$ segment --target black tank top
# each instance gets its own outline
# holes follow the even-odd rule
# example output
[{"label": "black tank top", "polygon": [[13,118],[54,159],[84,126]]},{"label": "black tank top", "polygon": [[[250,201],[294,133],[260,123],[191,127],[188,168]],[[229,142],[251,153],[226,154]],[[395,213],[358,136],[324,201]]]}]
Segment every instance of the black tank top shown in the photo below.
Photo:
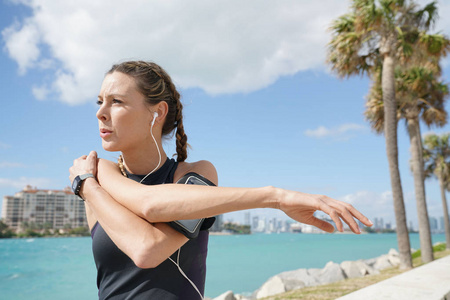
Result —
[{"label": "black tank top", "polygon": [[[155,268],[145,269],[138,268],[131,259],[116,246],[97,221],[91,233],[93,240],[92,245],[95,263],[97,268],[97,282],[99,299],[131,299],[135,300],[148,299],[180,300],[185,299],[200,299],[199,295],[190,283],[183,277],[175,264],[168,259]],[[204,294],[208,237],[208,229],[213,223],[207,222],[196,239],[192,239],[182,246],[179,261],[180,267],[195,284],[201,293]],[[146,178],[143,184],[151,185],[169,183],[173,183],[174,174],[178,164],[174,159],[167,159],[162,167]],[[127,174],[130,179],[140,182],[145,175]],[[177,251],[170,257],[177,262]]]}]

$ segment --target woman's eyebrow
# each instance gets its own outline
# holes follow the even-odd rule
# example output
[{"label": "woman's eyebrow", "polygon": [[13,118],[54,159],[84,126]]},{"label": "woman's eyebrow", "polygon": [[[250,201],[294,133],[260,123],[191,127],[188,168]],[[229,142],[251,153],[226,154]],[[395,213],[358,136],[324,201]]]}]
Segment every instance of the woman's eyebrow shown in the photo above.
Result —
[{"label": "woman's eyebrow", "polygon": [[[121,94],[108,94],[107,96],[106,94],[106,98],[115,97],[126,98],[126,96]],[[103,96],[102,95],[98,95],[97,98],[99,99],[103,99]]]},{"label": "woman's eyebrow", "polygon": [[[106,97],[116,97],[125,98],[126,96],[126,95],[115,93],[111,93],[113,94],[107,94]],[[103,97],[100,95],[98,95],[98,98],[102,99]]]}]

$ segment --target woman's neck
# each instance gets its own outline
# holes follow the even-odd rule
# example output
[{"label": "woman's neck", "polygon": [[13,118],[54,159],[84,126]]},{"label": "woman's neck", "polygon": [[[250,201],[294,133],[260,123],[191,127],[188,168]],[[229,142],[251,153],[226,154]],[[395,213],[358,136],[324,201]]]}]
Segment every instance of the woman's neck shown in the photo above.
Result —
[{"label": "woman's neck", "polygon": [[[155,149],[152,151],[144,149],[140,151],[134,150],[132,151],[122,152],[124,166],[130,173],[135,174],[142,175],[147,174],[156,168],[158,164],[159,160],[159,155],[157,150]],[[158,169],[164,164],[167,159],[167,155],[160,144],[159,148],[161,156],[161,161]]]}]

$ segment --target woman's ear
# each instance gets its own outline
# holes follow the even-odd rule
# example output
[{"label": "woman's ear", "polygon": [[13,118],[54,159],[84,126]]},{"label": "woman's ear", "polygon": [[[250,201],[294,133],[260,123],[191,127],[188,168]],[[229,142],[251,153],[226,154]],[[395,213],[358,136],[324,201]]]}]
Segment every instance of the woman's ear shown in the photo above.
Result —
[{"label": "woman's ear", "polygon": [[159,124],[163,125],[168,112],[168,104],[164,101],[162,101],[153,107],[153,111],[158,113],[158,115],[156,119],[156,123],[161,123]]}]

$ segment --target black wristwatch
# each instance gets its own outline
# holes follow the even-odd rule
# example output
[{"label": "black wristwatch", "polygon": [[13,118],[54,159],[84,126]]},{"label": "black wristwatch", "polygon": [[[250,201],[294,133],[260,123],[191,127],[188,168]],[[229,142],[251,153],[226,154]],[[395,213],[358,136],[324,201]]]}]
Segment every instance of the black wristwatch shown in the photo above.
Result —
[{"label": "black wristwatch", "polygon": [[91,177],[94,178],[94,175],[90,173],[89,173],[81,175],[77,176],[76,176],[72,183],[72,189],[75,195],[80,197],[79,193],[83,182],[86,179]]}]

